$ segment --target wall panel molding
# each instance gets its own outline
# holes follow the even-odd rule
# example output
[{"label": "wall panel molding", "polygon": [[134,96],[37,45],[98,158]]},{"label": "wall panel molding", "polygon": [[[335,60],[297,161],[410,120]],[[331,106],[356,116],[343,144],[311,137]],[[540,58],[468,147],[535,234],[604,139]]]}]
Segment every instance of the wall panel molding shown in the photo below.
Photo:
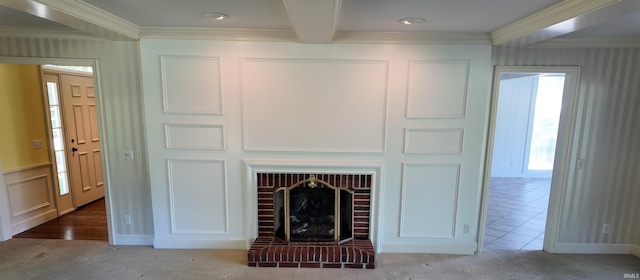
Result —
[{"label": "wall panel molding", "polygon": [[465,118],[471,60],[445,59],[447,60],[411,60],[409,66],[407,102],[407,108],[406,117],[411,119],[418,118]]},{"label": "wall panel molding", "polygon": [[229,222],[227,169],[225,160],[207,159],[169,158],[167,162],[170,205],[171,234],[200,234],[227,235],[229,231]]},{"label": "wall panel molding", "polygon": [[222,75],[219,57],[178,56],[170,55],[160,55],[163,90],[164,113],[185,114],[200,114],[223,115]]},{"label": "wall panel molding", "polygon": [[[33,211],[50,206],[52,202],[50,199],[50,178],[49,173],[37,176],[31,177],[8,183],[7,182],[7,187],[12,218],[14,218]],[[33,196],[31,194],[37,194],[40,193],[41,197]],[[29,194],[29,196],[24,196],[25,194]],[[22,204],[26,202],[26,206]]]},{"label": "wall panel molding", "polygon": [[[456,237],[456,222],[458,210],[458,197],[460,185],[461,164],[441,163],[403,163],[402,178],[399,238],[442,238],[451,239]],[[432,216],[430,220],[419,219],[430,213],[438,213],[439,221]],[[424,213],[418,215],[415,213]]]},{"label": "wall panel molding", "polygon": [[446,129],[416,128],[405,128],[404,149],[404,154],[462,154],[464,138],[464,129],[460,128]]},{"label": "wall panel molding", "polygon": [[225,139],[224,126],[221,124],[208,124],[186,123],[165,123],[164,126],[166,149],[204,150],[225,151]]},{"label": "wall panel molding", "polygon": [[243,58],[242,63],[242,88],[244,123],[244,149],[250,151],[313,152],[380,153],[385,152],[389,63],[385,60],[339,60]]}]

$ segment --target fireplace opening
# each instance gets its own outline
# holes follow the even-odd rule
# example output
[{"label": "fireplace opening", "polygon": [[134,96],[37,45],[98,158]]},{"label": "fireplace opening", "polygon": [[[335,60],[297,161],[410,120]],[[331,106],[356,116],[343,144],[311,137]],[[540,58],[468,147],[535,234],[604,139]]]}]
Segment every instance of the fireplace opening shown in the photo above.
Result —
[{"label": "fireplace opening", "polygon": [[307,179],[297,182],[291,186],[278,188],[274,195],[274,220],[275,236],[287,244],[338,244],[351,240],[353,236],[353,191],[348,189],[334,187],[325,181],[317,179],[313,174]]},{"label": "fireplace opening", "polygon": [[272,173],[257,173],[257,217],[258,235],[248,252],[248,265],[254,267],[305,267],[328,268],[375,268],[375,251],[369,235],[370,227],[372,178],[372,174]]}]

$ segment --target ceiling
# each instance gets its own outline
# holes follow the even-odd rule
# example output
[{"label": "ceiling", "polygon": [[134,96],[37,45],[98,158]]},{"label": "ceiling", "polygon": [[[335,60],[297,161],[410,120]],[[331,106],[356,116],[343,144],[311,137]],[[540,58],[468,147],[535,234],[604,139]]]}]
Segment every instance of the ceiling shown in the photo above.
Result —
[{"label": "ceiling", "polygon": [[[296,41],[304,43],[367,42],[422,43],[468,43],[522,46],[559,41],[601,42],[608,41],[640,42],[640,1],[634,0],[390,0],[134,0],[0,0],[0,31],[14,29],[47,30],[52,29],[78,31],[109,39],[126,40],[145,38],[199,38],[253,40]],[[401,23],[400,19],[413,17],[426,19],[424,23],[407,25]],[[229,16],[226,20],[216,20],[203,16],[207,12],[223,13]]]}]

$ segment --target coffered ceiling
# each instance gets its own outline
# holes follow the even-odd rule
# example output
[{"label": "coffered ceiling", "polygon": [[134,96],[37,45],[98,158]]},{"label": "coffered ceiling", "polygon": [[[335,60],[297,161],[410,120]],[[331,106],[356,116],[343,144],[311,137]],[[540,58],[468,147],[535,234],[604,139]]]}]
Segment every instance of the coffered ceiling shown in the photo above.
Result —
[{"label": "coffered ceiling", "polygon": [[[542,43],[575,41],[588,42],[626,42],[632,44],[640,42],[640,1],[634,0],[389,0],[144,0],[0,0],[0,31],[17,30],[45,30],[54,29],[81,32],[114,40],[132,40],[144,38],[210,39],[278,41],[289,41],[305,43],[450,43],[525,46]],[[223,13],[229,17],[221,21],[205,16],[206,13]],[[405,18],[421,18],[425,22],[407,25],[400,22]]]}]

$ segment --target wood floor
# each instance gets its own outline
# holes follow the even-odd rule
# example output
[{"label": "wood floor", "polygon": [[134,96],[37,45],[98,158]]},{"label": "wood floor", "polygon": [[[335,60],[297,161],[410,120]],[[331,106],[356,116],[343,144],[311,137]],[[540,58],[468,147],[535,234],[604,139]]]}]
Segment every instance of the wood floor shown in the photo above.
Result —
[{"label": "wood floor", "polygon": [[90,203],[60,217],[26,231],[14,236],[14,238],[35,238],[54,239],[77,240],[101,240],[108,241],[108,229],[107,225],[105,200],[103,198]]}]

